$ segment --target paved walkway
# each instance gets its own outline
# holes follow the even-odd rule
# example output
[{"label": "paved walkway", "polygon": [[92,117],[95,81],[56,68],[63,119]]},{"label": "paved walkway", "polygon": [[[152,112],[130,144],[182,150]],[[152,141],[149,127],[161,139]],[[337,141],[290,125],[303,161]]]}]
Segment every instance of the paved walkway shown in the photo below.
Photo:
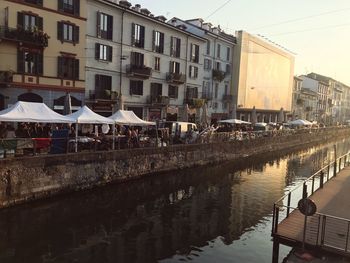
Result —
[{"label": "paved walkway", "polygon": [[[342,218],[350,219],[350,166],[347,166],[333,178],[324,185],[323,189],[320,189],[313,194],[310,198],[316,203],[318,213],[329,215]],[[325,226],[323,240],[324,238],[323,245],[329,248],[343,251],[350,250],[350,240],[346,240],[346,238],[350,229],[350,224],[346,221],[330,217],[325,218],[319,215],[315,215],[307,219],[306,243],[312,245],[320,245],[322,237],[321,233],[323,224]],[[304,216],[297,210],[295,210],[284,220],[279,224],[277,234],[279,236],[293,240],[302,242],[303,238],[304,220]]]}]

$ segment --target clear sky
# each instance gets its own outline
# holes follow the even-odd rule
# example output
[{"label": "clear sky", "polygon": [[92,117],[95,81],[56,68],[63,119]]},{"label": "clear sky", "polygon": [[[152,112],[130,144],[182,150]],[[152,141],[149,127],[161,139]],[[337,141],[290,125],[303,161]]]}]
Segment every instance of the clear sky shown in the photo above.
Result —
[{"label": "clear sky", "polygon": [[[175,16],[182,19],[203,18],[206,22],[210,22],[214,25],[220,25],[227,33],[233,33],[237,30],[244,30],[250,33],[263,35],[272,41],[294,52],[296,60],[295,73],[297,75],[315,72],[331,77],[350,85],[350,74],[349,70],[350,56],[350,0],[344,0],[230,0],[218,0],[214,1],[202,0],[178,0],[174,1],[164,0],[131,0],[132,4],[139,4],[143,7],[149,9],[154,15],[163,15],[169,19]],[[212,13],[223,5],[223,7],[213,14]]]}]

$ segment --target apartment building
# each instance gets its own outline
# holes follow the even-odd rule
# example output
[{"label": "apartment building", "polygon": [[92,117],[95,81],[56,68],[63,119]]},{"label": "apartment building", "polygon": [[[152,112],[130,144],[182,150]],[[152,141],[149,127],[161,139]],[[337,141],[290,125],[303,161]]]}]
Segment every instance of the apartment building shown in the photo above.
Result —
[{"label": "apartment building", "polygon": [[205,100],[206,102],[207,111],[213,122],[223,119],[229,118],[231,114],[233,105],[232,84],[233,55],[236,42],[236,38],[233,36],[225,33],[219,26],[215,27],[210,23],[200,18],[184,20],[174,17],[168,22],[175,26],[184,26],[187,31],[206,39],[202,49],[203,51],[204,63],[203,67],[204,71],[203,77],[201,98]]},{"label": "apartment building", "polygon": [[64,98],[67,93],[71,94],[73,106],[78,107],[84,103],[85,79],[85,41],[86,15],[86,0],[1,0],[0,5],[0,52],[1,56],[0,65],[0,109],[6,108],[18,101],[43,102],[57,111],[62,111],[64,103]]},{"label": "apartment building", "polygon": [[[187,104],[200,95],[203,76],[202,66],[203,62],[202,47],[205,40],[184,30],[181,26],[177,27],[166,23],[166,17],[153,15],[149,10],[138,5],[133,6],[127,1],[87,0],[88,20],[86,40],[87,44],[86,55],[87,59],[86,74],[86,100],[93,110],[104,115],[109,115],[117,109],[133,110],[140,118],[151,120],[163,119],[176,120],[189,116],[182,116],[192,112],[187,109]],[[198,116],[195,111],[195,115],[191,116],[193,122]]]},{"label": "apartment building", "polygon": [[327,118],[328,101],[329,95],[329,84],[323,81],[314,79],[307,76],[299,76],[302,80],[302,86],[304,89],[308,89],[316,93],[317,95],[317,100],[316,109],[311,109],[308,111],[315,111],[314,119],[312,120],[315,120],[319,122],[325,123]]}]

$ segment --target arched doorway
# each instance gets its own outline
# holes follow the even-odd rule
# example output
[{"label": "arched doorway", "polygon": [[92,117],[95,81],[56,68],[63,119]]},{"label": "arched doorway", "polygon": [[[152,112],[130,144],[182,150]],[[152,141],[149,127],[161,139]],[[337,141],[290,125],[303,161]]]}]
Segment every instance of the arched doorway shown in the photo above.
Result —
[{"label": "arched doorway", "polygon": [[1,93],[0,95],[0,110],[3,110],[5,107],[5,98]]},{"label": "arched doorway", "polygon": [[18,95],[18,101],[31,102],[36,102],[41,103],[43,102],[43,98],[40,96],[34,93],[32,93],[28,92],[30,93],[25,93],[20,95],[19,97]]}]

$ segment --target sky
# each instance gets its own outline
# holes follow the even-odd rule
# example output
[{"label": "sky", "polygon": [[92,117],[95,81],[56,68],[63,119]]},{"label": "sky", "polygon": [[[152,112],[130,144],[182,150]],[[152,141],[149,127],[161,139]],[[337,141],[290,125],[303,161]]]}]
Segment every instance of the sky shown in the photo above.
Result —
[{"label": "sky", "polygon": [[174,1],[164,0],[131,0],[132,5],[139,4],[156,15],[163,15],[169,19],[176,16],[181,19],[202,18],[206,22],[211,22],[214,26],[219,25],[225,32],[233,34],[237,30],[244,30],[255,35],[261,35],[293,52],[295,56],[295,75],[299,75],[314,72],[334,78],[350,86],[350,72],[348,64],[350,63],[350,0],[344,0],[219,0],[214,1],[202,0],[178,0]]}]

